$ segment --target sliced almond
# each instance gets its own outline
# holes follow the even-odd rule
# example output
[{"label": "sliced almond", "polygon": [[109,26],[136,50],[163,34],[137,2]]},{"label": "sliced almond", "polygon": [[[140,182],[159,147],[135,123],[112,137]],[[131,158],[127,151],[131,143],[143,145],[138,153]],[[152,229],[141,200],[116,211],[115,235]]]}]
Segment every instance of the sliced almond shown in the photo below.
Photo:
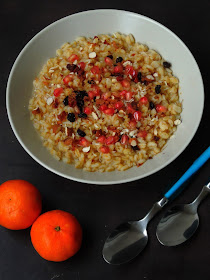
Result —
[{"label": "sliced almond", "polygon": [[90,151],[90,146],[89,147],[85,147],[81,150],[86,153]]},{"label": "sliced almond", "polygon": [[89,53],[89,58],[95,58],[96,56],[96,52],[93,52]]},{"label": "sliced almond", "polygon": [[132,65],[131,61],[125,61],[123,64],[124,67],[128,65]]},{"label": "sliced almond", "polygon": [[95,120],[98,120],[98,117],[95,112],[92,112],[92,115]]},{"label": "sliced almond", "polygon": [[49,97],[46,102],[47,102],[47,105],[51,105],[52,104],[54,100],[53,97]]},{"label": "sliced almond", "polygon": [[178,119],[174,121],[175,126],[176,125],[180,125],[181,124],[181,120]]}]

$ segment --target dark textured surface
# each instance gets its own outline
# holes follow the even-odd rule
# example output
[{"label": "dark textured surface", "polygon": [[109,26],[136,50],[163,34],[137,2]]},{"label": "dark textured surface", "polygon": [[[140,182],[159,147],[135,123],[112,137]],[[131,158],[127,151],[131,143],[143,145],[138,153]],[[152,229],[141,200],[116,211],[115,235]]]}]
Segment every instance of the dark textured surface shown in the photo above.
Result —
[{"label": "dark textured surface", "polygon": [[[61,209],[74,213],[81,223],[84,230],[84,238],[83,245],[79,253],[71,259],[62,263],[56,263],[48,262],[40,258],[31,245],[29,230],[14,232],[0,227],[0,280],[20,280],[69,280],[142,279],[150,280],[165,279],[171,280],[198,279],[206,280],[210,278],[210,222],[210,198],[206,199],[199,209],[200,221],[200,227],[192,239],[180,246],[172,248],[166,248],[159,244],[155,236],[156,227],[161,215],[156,216],[149,226],[149,244],[143,253],[131,263],[120,267],[110,266],[103,261],[101,254],[102,247],[107,234],[118,224],[123,221],[143,217],[155,201],[161,198],[162,194],[177,180],[190,165],[209,145],[209,122],[210,118],[209,109],[210,98],[209,55],[210,44],[208,28],[210,24],[209,16],[210,8],[210,1],[206,0],[198,1],[135,1],[131,0],[124,4],[111,1],[107,1],[100,5],[98,1],[46,1],[24,1],[4,0],[1,4],[0,17],[1,53],[0,93],[0,183],[10,179],[25,179],[36,185],[43,195],[43,211],[55,209]],[[36,163],[22,148],[15,137],[8,122],[5,105],[5,91],[9,72],[16,57],[27,42],[42,29],[51,23],[60,18],[79,11],[97,8],[113,8],[129,10],[145,15],[154,19],[165,25],[178,35],[189,48],[195,57],[201,70],[205,87],[205,108],[202,120],[196,135],[183,153],[171,164],[157,173],[147,178],[132,183],[112,186],[96,186],[73,182],[53,174]],[[187,189],[171,204],[191,202],[200,191],[202,186],[209,179],[210,161],[191,180]]]}]

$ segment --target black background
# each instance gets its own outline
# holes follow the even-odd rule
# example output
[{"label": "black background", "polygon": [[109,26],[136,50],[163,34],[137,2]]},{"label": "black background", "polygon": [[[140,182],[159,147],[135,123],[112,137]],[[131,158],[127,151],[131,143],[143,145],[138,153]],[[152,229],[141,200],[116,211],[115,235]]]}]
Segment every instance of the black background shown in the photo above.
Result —
[{"label": "black background", "polygon": [[[131,263],[123,266],[117,267],[106,264],[102,258],[101,252],[105,238],[112,229],[122,221],[131,220],[143,217],[155,201],[161,198],[163,194],[184,172],[190,165],[209,145],[209,105],[210,100],[209,57],[210,43],[209,36],[210,16],[210,1],[206,0],[196,1],[159,1],[155,0],[141,1],[93,1],[23,1],[5,0],[1,3],[0,18],[1,53],[0,62],[1,67],[0,74],[0,183],[10,179],[25,179],[37,186],[43,196],[43,212],[55,209],[61,209],[72,213],[79,219],[84,231],[84,236],[82,248],[77,255],[65,262],[61,263],[48,262],[41,258],[32,247],[30,239],[30,229],[22,231],[8,231],[0,226],[0,280],[20,280],[62,280],[133,279],[157,280],[162,279],[172,280],[199,279],[205,280],[210,279],[210,199],[206,199],[199,209],[200,221],[200,227],[192,239],[177,247],[164,247],[159,244],[155,236],[156,227],[161,215],[157,215],[149,225],[149,243],[144,252]],[[22,148],[15,137],[8,122],[5,103],[6,85],[9,73],[16,57],[27,42],[42,29],[51,23],[63,17],[79,11],[98,8],[113,8],[133,11],[152,18],[163,24],[177,34],[191,50],[201,70],[205,88],[205,108],[201,123],[195,136],[189,145],[181,155],[167,167],[155,174],[141,180],[126,184],[110,186],[98,186],[79,183],[62,178],[46,170],[33,160]],[[200,191],[202,186],[209,180],[210,161],[188,182],[188,188],[171,204],[191,202]]]}]

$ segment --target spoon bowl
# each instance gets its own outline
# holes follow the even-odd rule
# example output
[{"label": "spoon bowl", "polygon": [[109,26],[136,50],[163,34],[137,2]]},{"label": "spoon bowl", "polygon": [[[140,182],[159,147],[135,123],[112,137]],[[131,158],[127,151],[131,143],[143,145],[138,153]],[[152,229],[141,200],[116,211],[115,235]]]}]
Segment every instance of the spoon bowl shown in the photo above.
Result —
[{"label": "spoon bowl", "polygon": [[171,208],[161,220],[157,228],[157,236],[160,243],[166,246],[175,246],[180,244],[184,242],[192,236],[196,230],[199,224],[199,218],[197,212],[195,212],[193,208],[192,210],[191,204],[187,204],[189,205],[178,205]]},{"label": "spoon bowl", "polygon": [[157,212],[159,212],[162,208],[168,201],[164,196],[160,201],[156,202],[146,216],[142,219],[138,221],[131,221],[121,224],[117,227],[114,230],[108,237],[105,242],[102,253],[105,261],[110,264],[114,265],[118,265],[123,264],[130,261],[134,258],[146,247],[148,240],[147,230],[147,225]]},{"label": "spoon bowl", "polygon": [[127,262],[131,260],[139,254],[143,250],[146,245],[148,241],[148,237],[146,229],[145,220],[144,219],[134,222],[130,222],[124,223],[118,226],[110,235],[107,239],[103,249],[103,257],[107,263],[117,265],[122,264]]},{"label": "spoon bowl", "polygon": [[197,213],[197,209],[200,203],[210,192],[210,182],[207,186],[206,184],[199,195],[192,203],[184,205],[177,205],[168,210],[159,223],[157,227],[156,235],[160,243],[165,246],[175,246],[180,244],[184,242],[190,238],[194,234],[198,227],[199,223],[199,217]]}]

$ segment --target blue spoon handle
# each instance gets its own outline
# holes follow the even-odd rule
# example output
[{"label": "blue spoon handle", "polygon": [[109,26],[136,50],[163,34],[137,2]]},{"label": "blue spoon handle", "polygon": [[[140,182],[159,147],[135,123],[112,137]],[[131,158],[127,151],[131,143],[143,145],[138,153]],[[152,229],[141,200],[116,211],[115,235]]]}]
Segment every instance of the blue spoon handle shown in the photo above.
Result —
[{"label": "blue spoon handle", "polygon": [[178,190],[183,183],[193,175],[196,171],[200,169],[200,168],[210,157],[210,147],[208,147],[199,157],[198,159],[194,161],[194,162],[191,166],[183,175],[171,188],[168,192],[166,192],[164,196],[168,199]]}]

